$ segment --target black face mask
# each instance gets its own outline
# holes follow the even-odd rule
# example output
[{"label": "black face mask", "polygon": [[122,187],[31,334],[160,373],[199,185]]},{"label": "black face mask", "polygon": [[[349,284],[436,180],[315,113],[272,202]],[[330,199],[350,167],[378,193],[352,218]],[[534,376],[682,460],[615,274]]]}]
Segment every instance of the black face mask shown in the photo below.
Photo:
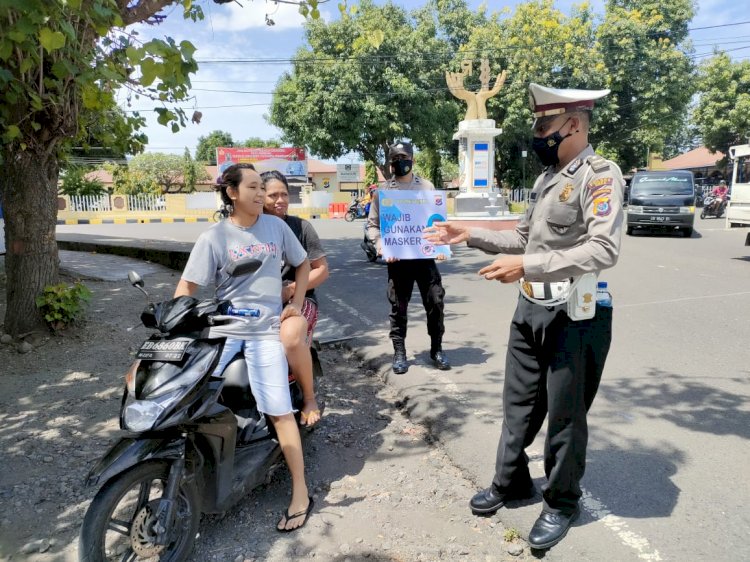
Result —
[{"label": "black face mask", "polygon": [[553,166],[559,163],[558,151],[560,145],[564,139],[572,135],[572,130],[564,138],[559,132],[567,123],[569,119],[556,131],[545,137],[534,137],[532,141],[532,148],[544,166]]},{"label": "black face mask", "polygon": [[394,174],[398,177],[402,177],[405,176],[412,170],[413,162],[412,160],[397,160],[390,163]]}]

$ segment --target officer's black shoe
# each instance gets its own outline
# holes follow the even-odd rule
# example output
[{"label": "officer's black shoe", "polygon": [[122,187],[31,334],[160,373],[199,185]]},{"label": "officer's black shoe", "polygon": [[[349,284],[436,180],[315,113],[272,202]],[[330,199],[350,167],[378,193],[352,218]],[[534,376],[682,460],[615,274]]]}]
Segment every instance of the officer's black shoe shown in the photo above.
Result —
[{"label": "officer's black shoe", "polygon": [[494,485],[477,493],[470,501],[471,510],[474,515],[483,515],[492,514],[505,505],[507,501],[533,498],[535,494],[535,490],[533,483],[529,483],[518,491],[504,493],[500,493],[495,489]]},{"label": "officer's black shoe", "polygon": [[430,356],[434,363],[436,368],[440,370],[450,370],[451,366],[445,354],[442,350],[443,349],[439,349],[430,353]]},{"label": "officer's black shoe", "polygon": [[394,353],[392,365],[393,372],[396,374],[405,374],[408,370],[408,364],[405,349],[396,349]]},{"label": "officer's black shoe", "polygon": [[548,549],[560,542],[565,536],[568,530],[580,513],[579,507],[574,512],[569,514],[542,512],[533,526],[529,534],[528,542],[533,549]]}]

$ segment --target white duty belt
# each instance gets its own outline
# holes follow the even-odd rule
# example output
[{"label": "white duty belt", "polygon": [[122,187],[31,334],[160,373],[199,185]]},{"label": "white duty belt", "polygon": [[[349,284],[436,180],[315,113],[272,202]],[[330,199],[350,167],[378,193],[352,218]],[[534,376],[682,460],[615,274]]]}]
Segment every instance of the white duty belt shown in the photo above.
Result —
[{"label": "white duty belt", "polygon": [[571,279],[559,282],[530,282],[523,279],[519,280],[518,288],[522,296],[527,300],[532,303],[544,306],[556,306],[567,302],[578,284],[580,278],[573,280]]}]

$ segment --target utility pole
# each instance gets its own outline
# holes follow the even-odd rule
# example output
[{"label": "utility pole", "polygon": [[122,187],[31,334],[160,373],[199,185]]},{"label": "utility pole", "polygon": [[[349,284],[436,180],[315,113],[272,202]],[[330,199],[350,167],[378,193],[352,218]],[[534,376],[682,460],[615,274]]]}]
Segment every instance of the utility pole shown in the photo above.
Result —
[{"label": "utility pole", "polygon": [[522,150],[521,155],[523,160],[522,173],[522,187],[523,191],[524,199],[527,200],[526,177],[526,170],[527,154],[527,150]]}]

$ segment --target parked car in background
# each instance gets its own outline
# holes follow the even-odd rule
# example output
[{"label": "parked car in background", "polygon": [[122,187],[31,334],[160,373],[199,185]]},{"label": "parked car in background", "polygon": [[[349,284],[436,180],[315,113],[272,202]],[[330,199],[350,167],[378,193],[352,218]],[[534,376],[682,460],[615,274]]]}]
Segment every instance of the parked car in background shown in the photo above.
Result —
[{"label": "parked car in background", "polygon": [[695,214],[695,190],[692,171],[676,170],[674,171],[640,171],[634,174],[631,184],[627,212],[626,234],[632,235],[635,229],[645,229],[678,230],[686,237],[692,237]]}]

